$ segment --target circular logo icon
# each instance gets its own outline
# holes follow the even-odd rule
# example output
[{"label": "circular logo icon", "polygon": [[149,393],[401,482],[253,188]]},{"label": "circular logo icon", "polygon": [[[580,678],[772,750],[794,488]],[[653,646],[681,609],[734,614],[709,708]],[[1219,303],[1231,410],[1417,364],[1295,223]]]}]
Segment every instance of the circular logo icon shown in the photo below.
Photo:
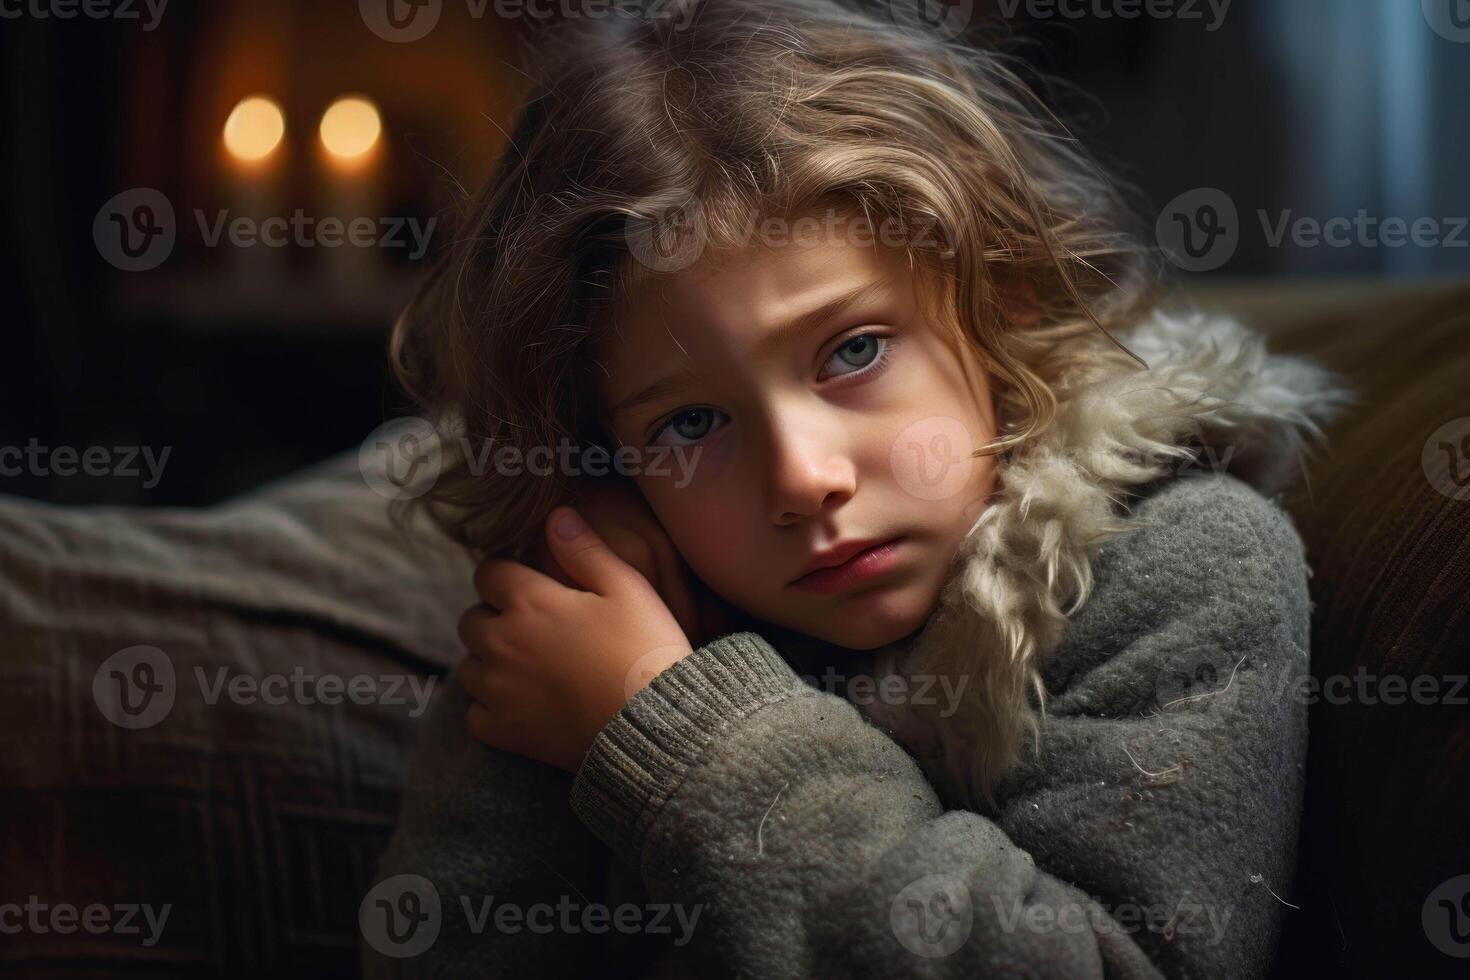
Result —
[{"label": "circular logo icon", "polygon": [[950,955],[962,946],[968,938],[973,927],[973,900],[967,885],[956,874],[930,874],[913,882],[900,891],[891,904],[890,924],[896,938],[910,952],[926,958],[937,958]]},{"label": "circular logo icon", "polygon": [[1171,703],[1221,691],[1229,681],[1236,664],[1221,649],[1204,646],[1188,651],[1161,669],[1154,679],[1156,705],[1162,710]]},{"label": "circular logo icon", "polygon": [[154,269],[167,259],[175,246],[177,232],[174,211],[170,200],[157,189],[142,187],[123,191],[109,199],[97,212],[93,226],[94,243],[104,260],[122,271],[139,272]]},{"label": "circular logo icon", "polygon": [[889,456],[890,467],[899,485],[907,492],[918,499],[931,501],[945,499],[963,491],[969,485],[976,461],[972,454],[976,448],[966,427],[959,419],[947,416],[932,416],[912,423],[903,429],[890,445]]},{"label": "circular logo icon", "polygon": [[1425,442],[1421,456],[1422,469],[1431,485],[1443,495],[1457,501],[1470,500],[1470,416],[1454,419],[1441,425]]},{"label": "circular logo icon", "polygon": [[642,265],[657,272],[671,272],[683,269],[694,263],[704,251],[707,234],[704,209],[699,197],[682,191],[677,200],[650,218],[630,217],[625,224],[625,239],[632,256]]},{"label": "circular logo icon", "polygon": [[359,907],[359,928],[366,942],[382,955],[394,958],[415,957],[430,948],[437,938],[442,924],[442,911],[440,895],[432,882],[419,874],[405,873],[387,878],[377,884],[367,893]]},{"label": "circular logo icon", "polygon": [[891,20],[901,28],[923,31],[940,42],[957,38],[968,29],[973,19],[974,11],[974,0],[893,0],[888,4]]},{"label": "circular logo icon", "polygon": [[408,43],[422,39],[436,26],[442,11],[442,0],[359,0],[359,12],[364,24],[377,36],[387,41],[397,43]]},{"label": "circular logo icon", "polygon": [[1214,188],[1197,188],[1179,195],[1166,205],[1158,218],[1155,231],[1158,244],[1169,261],[1181,269],[1194,272],[1212,271],[1226,264],[1234,254],[1240,242],[1240,224],[1235,203],[1224,191]]},{"label": "circular logo icon", "polygon": [[668,645],[655,648],[637,659],[627,673],[624,687],[625,701],[631,698],[650,683],[655,676],[674,663],[689,655],[690,651],[687,646]]},{"label": "circular logo icon", "polygon": [[1450,878],[1434,889],[1426,899],[1421,912],[1422,924],[1427,938],[1442,952],[1451,957],[1470,958],[1470,874]]},{"label": "circular logo icon", "polygon": [[1421,0],[1422,13],[1432,29],[1443,38],[1456,43],[1470,43],[1470,0]]},{"label": "circular logo icon", "polygon": [[139,645],[118,651],[106,659],[95,672],[92,687],[93,697],[103,716],[117,726],[132,730],[149,728],[164,720],[171,711],[175,701],[176,684],[174,667],[169,657],[157,647]]},{"label": "circular logo icon", "polygon": [[390,500],[410,499],[423,495],[432,487],[440,472],[442,461],[438,434],[430,422],[422,417],[410,416],[391,420],[375,429],[363,442],[359,451],[359,468],[364,481],[373,491]]}]

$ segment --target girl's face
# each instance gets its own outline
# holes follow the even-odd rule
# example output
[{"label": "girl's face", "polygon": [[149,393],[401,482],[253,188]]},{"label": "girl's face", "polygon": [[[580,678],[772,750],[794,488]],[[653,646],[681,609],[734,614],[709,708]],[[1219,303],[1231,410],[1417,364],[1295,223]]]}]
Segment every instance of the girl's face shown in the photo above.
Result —
[{"label": "girl's face", "polygon": [[[995,458],[968,455],[995,436],[993,404],[984,371],[924,315],[919,304],[920,277],[910,271],[900,253],[868,244],[829,240],[703,255],[697,263],[629,297],[618,311],[619,330],[600,350],[599,394],[608,431],[621,446],[640,447],[633,478],[693,572],[727,602],[762,620],[854,650],[874,649],[920,629],[934,611],[958,544],[984,508],[994,485]],[[802,578],[812,568],[849,555],[854,547],[895,542],[874,559],[861,557],[838,573]]]}]

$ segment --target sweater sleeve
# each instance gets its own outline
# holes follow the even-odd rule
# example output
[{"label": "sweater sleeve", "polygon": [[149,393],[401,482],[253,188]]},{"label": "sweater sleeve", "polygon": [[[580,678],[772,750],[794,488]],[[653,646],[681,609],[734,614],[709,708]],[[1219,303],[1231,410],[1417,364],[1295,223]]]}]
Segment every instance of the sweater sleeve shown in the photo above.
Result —
[{"label": "sweater sleeve", "polygon": [[701,906],[700,958],[738,976],[1249,977],[1267,973],[1281,919],[1294,860],[1306,742],[1306,709],[1286,688],[1306,667],[1306,573],[1300,540],[1279,508],[1233,477],[1178,481],[1139,508],[1149,525],[1108,542],[1096,565],[1099,584],[1053,672],[1056,689],[1043,756],[1005,776],[997,813],[945,810],[911,756],[846,701],[806,685],[759,634],[721,636],[655,677],[599,733],[572,785],[572,808],[587,827],[641,874],[653,900]]}]

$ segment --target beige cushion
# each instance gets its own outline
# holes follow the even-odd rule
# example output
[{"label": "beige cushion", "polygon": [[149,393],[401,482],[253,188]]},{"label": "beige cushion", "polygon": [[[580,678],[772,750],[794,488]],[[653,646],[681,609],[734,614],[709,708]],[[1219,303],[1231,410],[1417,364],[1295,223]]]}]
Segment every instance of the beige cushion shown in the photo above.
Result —
[{"label": "beige cushion", "polygon": [[[4,692],[0,707],[0,783],[4,828],[0,902],[132,903],[173,906],[156,945],[139,935],[23,931],[4,938],[0,959],[25,962],[27,975],[74,975],[87,964],[107,975],[127,963],[153,972],[265,975],[284,965],[324,975],[351,975],[357,967],[356,909],[392,828],[408,755],[416,736],[411,680],[421,685],[460,656],[455,620],[474,599],[469,561],[419,529],[412,539],[400,538],[386,520],[385,501],[363,482],[355,452],[237,501],[201,511],[58,507],[0,496],[0,597],[4,611]],[[117,710],[115,666],[131,684],[137,661],[101,666],[116,654],[140,645],[159,650],[151,687],[164,687],[126,729],[106,717]],[[398,677],[403,705],[353,703],[348,693],[306,679],[371,677],[380,702]],[[249,680],[236,682],[240,701],[215,688],[222,668],[231,679],[284,676],[261,690],[284,704],[247,703]],[[340,704],[304,703],[289,686],[298,667],[306,697],[341,698]],[[138,687],[131,687],[131,706],[145,705]]]}]

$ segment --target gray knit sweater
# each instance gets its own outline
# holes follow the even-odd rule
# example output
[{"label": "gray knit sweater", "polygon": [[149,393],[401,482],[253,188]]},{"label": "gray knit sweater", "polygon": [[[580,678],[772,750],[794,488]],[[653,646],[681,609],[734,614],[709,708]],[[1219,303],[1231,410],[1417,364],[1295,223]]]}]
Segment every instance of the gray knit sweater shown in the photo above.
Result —
[{"label": "gray knit sweater", "polygon": [[[599,733],[575,776],[473,743],[465,730],[466,694],[451,684],[430,713],[395,835],[359,914],[368,976],[668,976],[1263,977],[1269,969],[1291,892],[1306,754],[1309,607],[1304,546],[1275,500],[1299,472],[1305,441],[1356,398],[1337,375],[1311,360],[1267,352],[1262,335],[1228,318],[1155,312],[1123,339],[1149,366],[1141,371],[1066,378],[1052,427],[998,465],[999,491],[962,543],[936,613],[911,641],[864,653],[798,645],[799,636],[738,632],[717,638],[655,677]],[[906,697],[959,707],[953,690],[925,683],[919,654],[939,652],[961,661],[960,682],[982,657],[992,669],[1035,670],[1048,695],[1041,754],[1002,770],[992,803],[975,798],[973,703],[938,719],[902,703]],[[1132,530],[1113,527],[1113,504],[1127,500]],[[1093,586],[1078,608],[1079,570]]]},{"label": "gray knit sweater", "polygon": [[1232,475],[1194,474],[1161,483],[1135,504],[1148,526],[1109,539],[1095,559],[1096,589],[1042,669],[1050,696],[1043,754],[1000,780],[995,811],[947,810],[911,755],[849,700],[823,690],[822,676],[803,678],[756,632],[727,633],[657,676],[600,732],[577,776],[478,745],[464,732],[465,693],[451,685],[427,718],[424,744],[378,884],[363,902],[364,964],[368,976],[684,976],[1253,977],[1267,972],[1290,895],[1307,746],[1306,705],[1293,691],[1307,668],[1308,578],[1301,540],[1278,505]]}]

